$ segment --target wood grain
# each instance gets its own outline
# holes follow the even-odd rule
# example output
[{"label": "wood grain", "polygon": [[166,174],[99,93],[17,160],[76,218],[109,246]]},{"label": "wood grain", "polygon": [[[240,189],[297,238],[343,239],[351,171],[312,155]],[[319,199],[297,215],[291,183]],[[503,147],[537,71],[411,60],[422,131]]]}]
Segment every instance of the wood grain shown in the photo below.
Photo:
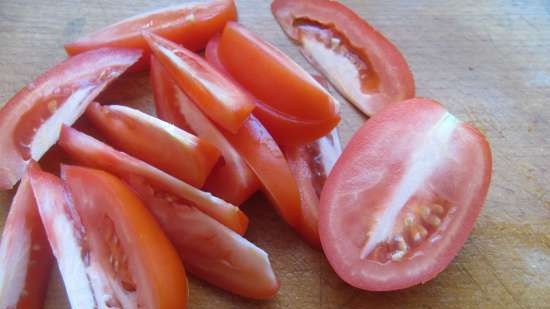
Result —
[{"label": "wood grain", "polygon": [[[395,42],[406,56],[415,75],[418,96],[439,99],[453,114],[480,127],[491,142],[494,158],[493,180],[488,200],[472,234],[463,249],[446,271],[429,283],[403,291],[388,293],[370,293],[351,288],[338,279],[321,254],[309,248],[283,223],[260,195],[255,196],[244,208],[253,221],[247,237],[268,252],[281,282],[281,291],[274,300],[262,302],[246,300],[229,294],[192,278],[190,286],[190,308],[488,308],[550,308],[550,202],[549,193],[550,143],[550,41],[550,2],[545,0],[429,1],[375,1],[342,1],[352,7]],[[165,0],[74,1],[68,0],[0,0],[0,102],[4,102],[43,71],[64,58],[63,43],[125,17],[176,2]],[[289,54],[306,68],[310,68],[275,23],[266,0],[238,0],[241,21]],[[152,99],[147,73],[124,79],[113,86],[102,98],[137,106],[150,112]],[[364,120],[349,104],[345,104],[340,129],[345,143]],[[69,308],[57,271],[52,279],[46,308]],[[12,193],[0,193],[0,225],[4,221]]]}]

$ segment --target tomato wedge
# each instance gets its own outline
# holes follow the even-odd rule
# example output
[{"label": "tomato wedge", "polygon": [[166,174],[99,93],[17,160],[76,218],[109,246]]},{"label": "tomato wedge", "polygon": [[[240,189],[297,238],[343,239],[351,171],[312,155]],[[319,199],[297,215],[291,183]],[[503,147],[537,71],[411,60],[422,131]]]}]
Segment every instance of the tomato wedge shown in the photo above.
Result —
[{"label": "tomato wedge", "polygon": [[144,50],[144,57],[131,68],[135,71],[147,69],[149,60],[150,49],[141,34],[141,30],[146,30],[181,44],[187,48],[196,51],[203,49],[210,37],[222,30],[226,22],[230,20],[236,20],[237,16],[234,0],[214,0],[209,2],[199,3],[187,3],[177,6],[170,7],[129,18],[106,27],[93,33],[87,35],[65,45],[65,49],[69,55],[73,55],[102,47],[123,47],[138,48]]},{"label": "tomato wedge", "polygon": [[126,180],[133,178],[142,178],[157,189],[159,195],[170,194],[194,206],[240,234],[245,233],[248,223],[248,219],[245,214],[236,207],[208,193],[197,189],[171,176],[140,160],[118,151],[94,138],[69,127],[65,126],[61,132],[59,144],[71,158],[81,164],[91,167],[107,170]]},{"label": "tomato wedge", "polygon": [[30,168],[30,181],[37,200],[39,211],[66,287],[72,308],[105,308],[109,307],[132,308],[185,308],[187,301],[187,281],[184,268],[174,248],[163,232],[154,218],[126,185],[115,177],[102,171],[79,167],[63,166],[62,171],[63,182],[55,176],[36,169]]},{"label": "tomato wedge", "polygon": [[[325,125],[317,121],[307,121],[299,119],[290,115],[284,114],[264,103],[256,99],[256,106],[253,113],[261,122],[271,134],[278,144],[285,144],[287,145],[308,143],[314,140],[325,133]],[[208,43],[205,52],[205,57],[210,64],[221,72],[232,78],[225,68],[219,56],[219,47],[220,35],[215,35]]]},{"label": "tomato wedge", "polygon": [[263,186],[264,191],[277,211],[288,224],[294,228],[298,227],[301,223],[300,196],[297,185],[282,151],[269,133],[255,117],[251,115],[237,134],[232,134],[228,132],[224,132],[225,137],[233,145],[257,176]]},{"label": "tomato wedge", "polygon": [[87,106],[106,86],[127,69],[131,65],[137,61],[141,54],[139,50],[106,48],[88,52],[68,59],[44,73],[26,87],[21,90],[2,107],[0,115],[0,190],[12,188],[23,174],[30,159],[37,160],[56,142],[62,124],[72,124],[85,110]]},{"label": "tomato wedge", "polygon": [[154,57],[151,61],[151,76],[153,84],[155,104],[157,111],[162,110],[161,118],[167,117],[167,121],[172,120],[176,125],[187,126],[201,138],[216,146],[221,152],[224,160],[223,164],[214,169],[203,189],[235,205],[241,204],[260,188],[260,182],[237,151],[215,125],[200,111],[186,94],[181,91],[173,79],[158,61]]},{"label": "tomato wedge", "polygon": [[228,78],[214,68],[198,55],[172,42],[151,33],[144,32],[143,36],[159,61],[171,75],[180,87],[199,107],[208,117],[221,126],[231,132],[237,132],[254,107],[253,98],[243,91]]},{"label": "tomato wedge", "polygon": [[211,144],[170,124],[132,108],[118,105],[102,106],[95,101],[88,107],[87,116],[92,122],[104,135],[110,143],[129,154],[150,164],[196,187],[202,187],[220,155],[219,151]]},{"label": "tomato wedge", "polygon": [[310,144],[295,146],[287,146],[282,149],[287,159],[291,171],[296,180],[300,194],[301,202],[302,222],[297,230],[300,234],[312,247],[321,248],[318,229],[319,196],[324,185],[325,181],[338,157],[339,157],[342,151],[337,130],[335,129],[328,135]]},{"label": "tomato wedge", "polygon": [[326,76],[339,92],[365,114],[371,116],[388,104],[406,99],[413,98],[415,94],[415,86],[413,76],[405,59],[397,48],[386,38],[353,11],[337,1],[323,0],[314,1],[310,0],[274,0],[272,4],[272,11],[282,28],[290,38],[300,45],[301,52],[310,63]]},{"label": "tomato wedge", "polygon": [[492,161],[489,144],[479,131],[457,119],[436,102],[425,99],[414,99],[391,105],[368,121],[352,138],[328,178],[321,195],[320,208],[320,233],[323,249],[331,265],[340,277],[353,286],[368,290],[382,291],[406,288],[430,280],[443,270],[458,252],[466,240],[483,205],[490,182]]},{"label": "tomato wedge", "polygon": [[339,114],[339,103],[312,77],[289,57],[275,47],[233,21],[226,25],[221,37],[218,50],[221,61],[226,69],[236,80],[259,100],[278,112],[300,120],[318,122],[323,125],[323,133],[315,138],[326,135],[337,125],[340,119]]},{"label": "tomato wedge", "polygon": [[266,253],[262,250],[244,238],[193,207],[188,206],[163,197],[156,196],[153,188],[138,180],[132,178],[131,185],[158,220],[178,251],[188,271],[214,285],[241,296],[256,299],[265,299],[270,298],[278,291],[279,285]]},{"label": "tomato wedge", "polygon": [[39,216],[35,199],[27,176],[24,176],[13,199],[8,216],[5,223],[0,246],[0,308],[30,309],[43,307],[49,280],[53,258],[43,226]]}]

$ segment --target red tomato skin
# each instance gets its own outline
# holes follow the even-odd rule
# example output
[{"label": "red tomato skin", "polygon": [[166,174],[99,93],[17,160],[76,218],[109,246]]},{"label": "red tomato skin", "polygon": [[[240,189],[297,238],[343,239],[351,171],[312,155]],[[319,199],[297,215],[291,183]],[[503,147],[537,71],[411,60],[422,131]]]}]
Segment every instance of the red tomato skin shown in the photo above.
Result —
[{"label": "red tomato skin", "polygon": [[[256,99],[256,106],[252,112],[255,117],[257,117],[270,133],[279,145],[296,145],[303,144],[314,141],[325,133],[326,129],[326,125],[321,122],[313,121],[307,121],[284,114],[274,109],[268,105]],[[234,80],[230,74],[225,68],[219,56],[218,50],[219,46],[220,35],[215,35],[208,43],[205,52],[205,56],[208,62],[214,67]]]},{"label": "red tomato skin", "polygon": [[[361,186],[344,179],[352,179],[357,172],[355,166],[361,166],[363,170],[373,169],[375,163],[379,165],[384,163],[372,161],[374,155],[382,160],[389,155],[382,153],[394,147],[397,139],[406,139],[405,127],[410,133],[419,128],[416,124],[431,122],[439,119],[446,111],[439,103],[426,99],[416,98],[391,105],[365,123],[352,137],[328,178],[321,195],[320,206],[319,230],[323,249],[332,267],[342,279],[352,286],[369,291],[386,291],[402,289],[429,281],[443,271],[458,253],[472,230],[486,198],[490,183],[492,168],[492,157],[489,143],[481,133],[471,125],[460,122],[457,127],[462,135],[466,135],[471,150],[479,151],[477,157],[473,157],[480,163],[478,184],[472,194],[471,204],[466,208],[460,209],[464,214],[462,222],[442,222],[441,227],[456,224],[459,229],[452,237],[452,244],[443,248],[443,254],[434,255],[423,245],[417,248],[423,250],[425,258],[418,260],[406,260],[396,263],[391,261],[384,264],[359,259],[359,248],[353,252],[343,253],[346,248],[357,246],[345,237],[334,234],[335,215],[331,211],[338,202],[338,198],[350,194],[345,190],[351,186]],[[381,143],[388,149],[378,149],[377,155],[369,150],[373,143]],[[404,126],[390,136],[385,135],[389,128],[400,124]],[[391,174],[397,177],[403,173],[400,167],[394,167]],[[414,266],[424,262],[422,272],[413,272]],[[340,202],[337,212],[345,212],[348,206]],[[376,276],[391,275],[399,279],[387,280]],[[392,193],[381,187],[378,192],[386,195]],[[389,187],[387,180],[381,179],[381,186]],[[373,184],[367,182],[360,185],[366,188]],[[360,270],[351,270],[354,266],[364,267]],[[468,166],[472,162],[464,162],[459,166]],[[374,198],[376,192],[367,192]],[[452,142],[459,143],[462,139],[456,139]],[[359,224],[350,221],[348,225]],[[365,227],[364,234],[368,233]],[[442,237],[448,237],[443,233]]]},{"label": "red tomato skin", "polygon": [[[219,56],[224,66],[231,76],[236,80],[260,101],[270,106],[277,111],[300,120],[323,123],[325,131],[320,137],[329,133],[338,123],[340,119],[339,112],[339,103],[304,70],[300,67],[289,57],[279,50],[256,35],[235,22],[229,22],[224,29],[219,44]],[[256,64],[254,66],[246,65],[252,61]]]},{"label": "red tomato skin", "polygon": [[[26,87],[22,89],[0,109],[0,175],[0,190],[11,189],[21,177],[31,159],[38,160],[56,142],[61,126],[61,119],[64,123],[71,124],[84,112],[87,105],[106,87],[129,67],[139,59],[141,52],[137,50],[127,49],[104,48],[87,52],[68,59],[45,72]],[[49,120],[53,121],[47,131],[40,131],[41,126]],[[34,144],[38,131],[42,134],[39,141]],[[53,118],[56,115],[60,115],[63,110],[62,119]]]},{"label": "red tomato skin", "polygon": [[361,102],[356,102],[350,97],[349,90],[341,88],[349,85],[338,87],[335,83],[335,87],[359,109],[368,116],[372,116],[386,105],[415,97],[415,85],[413,76],[405,59],[397,47],[352,10],[337,1],[321,0],[316,1],[308,0],[274,0],[271,6],[273,14],[284,31],[292,40],[301,46],[301,50],[307,60],[320,71],[330,80],[332,71],[324,72],[303,46],[300,30],[296,25],[297,21],[305,20],[315,24],[330,27],[339,33],[342,37],[362,59],[366,59],[376,73],[380,82],[376,90],[366,104]]},{"label": "red tomato skin", "polygon": [[[14,309],[36,309],[43,308],[53,262],[53,257],[37,208],[36,202],[26,174],[21,181],[12,202],[3,230],[0,249],[0,265],[3,269],[0,273],[9,277],[10,270],[17,271],[23,271],[19,266],[12,263],[27,263],[25,268],[26,278],[20,294],[15,303]],[[0,280],[0,291],[4,291],[16,284],[3,276]],[[28,241],[26,249],[30,252],[27,261],[21,258],[26,255],[18,249]],[[10,306],[8,296],[3,294],[0,300],[0,307]],[[13,255],[19,260],[13,260]]]},{"label": "red tomato skin", "polygon": [[[72,55],[103,47],[116,47],[137,48],[143,50],[145,56],[129,69],[133,72],[149,69],[149,56],[151,52],[147,44],[141,35],[141,30],[147,30],[180,44],[193,51],[200,51],[205,47],[210,37],[221,31],[227,21],[238,19],[234,0],[213,0],[205,3],[184,4],[179,6],[171,7],[132,17],[111,25],[66,44],[65,49],[68,55]],[[109,37],[109,31],[117,31],[122,33]],[[131,26],[133,21],[133,29],[124,31],[125,27]],[[102,38],[102,34],[107,36]]]},{"label": "red tomato skin", "polygon": [[214,167],[204,186],[205,190],[222,199],[236,205],[240,205],[261,187],[257,178],[241,157],[237,151],[224,136],[222,132],[196,107],[194,103],[178,86],[174,80],[157,59],[153,57],[151,65],[155,105],[161,119],[172,122],[176,125],[187,129],[219,148],[225,162]]}]

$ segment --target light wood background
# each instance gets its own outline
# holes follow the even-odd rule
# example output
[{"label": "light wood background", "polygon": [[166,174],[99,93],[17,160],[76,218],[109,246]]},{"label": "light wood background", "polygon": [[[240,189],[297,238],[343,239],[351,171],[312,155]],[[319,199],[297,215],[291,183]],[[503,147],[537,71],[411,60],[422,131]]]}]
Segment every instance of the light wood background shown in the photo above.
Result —
[{"label": "light wood background", "polygon": [[[493,180],[487,202],[468,241],[450,266],[434,280],[422,286],[391,293],[368,293],[349,287],[335,275],[321,253],[310,249],[279,219],[259,194],[244,207],[252,221],[247,237],[267,251],[281,282],[281,291],[272,301],[250,301],[231,295],[193,278],[190,285],[189,308],[509,308],[550,308],[550,199],[549,195],[550,138],[550,2],[546,0],[524,0],[408,1],[404,0],[378,1],[342,1],[353,8],[396,43],[406,57],[415,75],[418,95],[439,100],[453,113],[464,120],[472,122],[486,134],[492,146],[494,161]],[[94,1],[66,0],[0,0],[0,105],[45,70],[64,58],[63,43],[125,17],[177,2],[168,0],[147,1],[143,0]],[[238,0],[241,22],[284,50],[305,67],[309,68],[294,46],[288,41],[272,17],[267,0]],[[117,83],[103,96],[103,100],[114,100],[152,111],[152,98],[147,74],[140,74]],[[344,144],[364,120],[350,105],[345,103],[340,130]],[[68,308],[66,298],[56,269],[53,276],[46,308]],[[0,226],[4,220],[13,192],[0,193]]]}]

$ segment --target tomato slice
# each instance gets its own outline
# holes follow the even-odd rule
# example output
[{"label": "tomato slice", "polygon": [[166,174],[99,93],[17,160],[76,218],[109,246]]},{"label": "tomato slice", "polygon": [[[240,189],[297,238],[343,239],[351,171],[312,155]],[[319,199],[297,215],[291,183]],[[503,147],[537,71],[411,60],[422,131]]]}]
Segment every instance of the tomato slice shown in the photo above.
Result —
[{"label": "tomato slice", "polygon": [[[253,113],[262,123],[277,142],[280,145],[284,144],[288,145],[297,144],[302,144],[313,141],[324,134],[326,129],[322,122],[314,121],[307,121],[285,114],[256,99],[256,106]],[[208,43],[205,52],[205,57],[210,64],[221,72],[232,78],[225,68],[219,56],[219,47],[220,35],[215,35]]]},{"label": "tomato slice", "polygon": [[413,98],[415,94],[415,88],[413,76],[404,57],[392,43],[353,11],[337,1],[321,0],[317,1],[305,0],[274,0],[272,4],[272,11],[282,28],[290,38],[300,45],[301,51],[308,61],[327,77],[339,92],[365,114],[371,116],[388,104],[406,99]]},{"label": "tomato slice", "polygon": [[229,79],[219,72],[198,55],[172,42],[151,33],[144,32],[143,35],[156,57],[171,75],[180,87],[199,107],[212,120],[224,128],[235,133],[241,126],[254,107],[253,98],[243,91]]},{"label": "tomato slice", "polygon": [[185,308],[187,301],[187,281],[184,268],[174,248],[153,217],[140,201],[125,184],[115,177],[102,171],[79,167],[63,166],[62,171],[63,182],[56,176],[31,168],[30,173],[31,184],[37,200],[39,211],[66,287],[72,308],[105,308],[109,307],[132,308]]},{"label": "tomato slice", "polygon": [[211,144],[170,124],[135,109],[120,105],[102,106],[95,101],[88,107],[87,116],[92,122],[104,135],[110,143],[129,154],[150,164],[196,187],[202,187],[220,155],[219,151]]},{"label": "tomato slice", "polygon": [[224,66],[233,77],[259,100],[281,113],[303,121],[312,121],[322,123],[324,129],[322,134],[318,138],[327,134],[337,125],[340,119],[339,114],[339,104],[319,83],[289,57],[275,47],[235,22],[229,22],[224,29],[219,44],[219,56]]},{"label": "tomato slice", "polygon": [[312,247],[321,248],[318,229],[319,196],[324,185],[325,181],[338,157],[339,157],[342,151],[338,134],[337,128],[328,135],[310,144],[295,146],[287,146],[282,149],[287,159],[291,171],[296,180],[300,194],[301,202],[302,222],[297,230],[300,234]]},{"label": "tomato slice", "polygon": [[163,197],[155,196],[155,190],[143,182],[133,179],[130,184],[156,217],[178,251],[188,271],[200,278],[216,286],[241,296],[256,299],[265,299],[270,298],[278,291],[279,285],[266,253],[252,243],[195,208]]},{"label": "tomato slice", "polygon": [[59,144],[68,154],[71,158],[79,163],[87,166],[106,170],[113,173],[127,181],[132,178],[142,178],[157,189],[159,195],[166,194],[172,195],[199,209],[240,234],[245,233],[248,223],[248,217],[235,206],[187,184],[140,160],[118,151],[92,137],[64,125],[61,132]]},{"label": "tomato slice", "polygon": [[39,215],[35,199],[27,176],[24,176],[13,199],[5,224],[0,245],[0,308],[14,308],[23,309],[42,308],[44,303],[53,261],[53,257]]},{"label": "tomato slice", "polygon": [[187,126],[201,138],[216,146],[221,152],[224,160],[223,164],[215,168],[204,186],[205,190],[235,205],[241,204],[260,188],[260,182],[237,151],[220,131],[198,108],[185,93],[181,91],[171,76],[156,59],[151,59],[151,76],[153,83],[155,104],[157,111],[161,110],[168,115],[161,114],[161,119],[165,115],[177,125]]},{"label": "tomato slice", "polygon": [[330,263],[341,278],[353,286],[368,290],[379,291],[401,289],[428,281],[444,270],[463,245],[471,230],[484,202],[490,181],[492,161],[490,147],[482,134],[473,127],[458,120],[437,103],[426,99],[413,99],[391,105],[368,121],[352,138],[328,178],[321,195],[320,208],[320,233],[323,249]]},{"label": "tomato slice", "polygon": [[237,134],[232,134],[228,132],[224,132],[225,137],[233,145],[257,176],[263,186],[264,191],[278,212],[289,225],[296,228],[301,222],[300,197],[297,185],[282,151],[269,133],[255,117],[251,115]]},{"label": "tomato slice", "polygon": [[92,51],[70,58],[46,72],[20,91],[5,104],[0,111],[0,168],[0,190],[12,188],[23,174],[30,159],[37,160],[56,142],[62,124],[72,124],[85,110],[88,104],[111,82],[122,73],[140,57],[141,52],[137,50],[107,48]]},{"label": "tomato slice", "polygon": [[198,51],[204,48],[209,38],[222,30],[226,22],[237,18],[236,6],[233,0],[213,0],[208,2],[198,3],[187,3],[177,6],[170,7],[128,18],[85,36],[65,45],[65,49],[69,55],[73,55],[102,47],[123,47],[138,48],[144,50],[144,57],[131,68],[135,71],[147,69],[149,60],[150,49],[141,34],[141,30],[146,30],[181,44],[192,51]]}]

